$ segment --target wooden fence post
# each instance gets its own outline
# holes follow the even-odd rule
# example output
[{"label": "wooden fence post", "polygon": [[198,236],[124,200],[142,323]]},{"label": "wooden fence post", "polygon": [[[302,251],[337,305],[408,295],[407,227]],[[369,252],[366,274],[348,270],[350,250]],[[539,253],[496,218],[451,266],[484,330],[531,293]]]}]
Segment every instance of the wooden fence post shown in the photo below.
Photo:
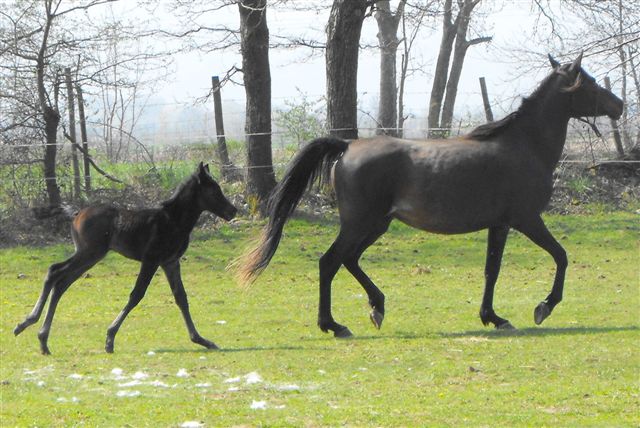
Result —
[{"label": "wooden fence post", "polygon": [[81,88],[79,84],[76,84],[76,91],[78,102],[78,107],[81,137],[83,150],[84,171],[85,193],[91,193],[91,184],[90,165],[89,158],[88,141],[86,125],[86,118],[84,108],[84,102]]},{"label": "wooden fence post", "polygon": [[229,158],[224,128],[222,106],[219,76],[212,76],[212,88],[214,103],[214,111],[217,141],[217,151],[218,157],[221,163],[221,175],[224,180],[232,181],[236,180],[238,174],[235,174],[235,168]]},{"label": "wooden fence post", "polygon": [[[610,120],[613,131],[614,140],[616,149],[620,158],[624,157],[624,149],[622,143],[620,132],[618,126],[617,121],[613,119]],[[604,79],[605,86],[607,90],[611,91],[610,79],[606,75]]]},{"label": "wooden fence post", "polygon": [[495,120],[494,119],[489,100],[488,95],[485,79],[484,77],[480,77],[479,79],[484,108],[486,119],[489,123]]},{"label": "wooden fence post", "polygon": [[78,159],[76,145],[75,113],[73,88],[71,78],[71,72],[69,67],[65,67],[65,75],[67,90],[68,111],[69,117],[69,134],[72,144],[72,162],[74,178],[74,198],[79,198],[81,195],[81,185]]}]

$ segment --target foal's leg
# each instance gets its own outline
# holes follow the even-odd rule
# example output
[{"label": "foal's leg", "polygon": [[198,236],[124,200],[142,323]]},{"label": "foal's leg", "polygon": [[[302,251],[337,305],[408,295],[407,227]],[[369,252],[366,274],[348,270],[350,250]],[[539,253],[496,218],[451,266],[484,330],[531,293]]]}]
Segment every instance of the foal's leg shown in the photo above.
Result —
[{"label": "foal's leg", "polygon": [[42,313],[45,304],[48,298],[54,284],[60,279],[61,275],[64,271],[74,259],[74,256],[71,257],[63,262],[54,264],[49,267],[47,275],[45,279],[42,292],[30,314],[26,317],[24,321],[16,326],[14,330],[14,335],[18,335],[25,329],[38,321]]},{"label": "foal's leg", "polygon": [[365,290],[368,296],[369,304],[372,309],[370,316],[371,321],[378,330],[380,328],[384,318],[385,308],[384,309],[385,296],[362,269],[359,265],[359,260],[366,249],[370,246],[383,234],[387,231],[391,219],[386,218],[377,228],[372,231],[360,245],[355,254],[345,260],[344,265],[351,274],[352,274]]},{"label": "foal's leg", "polygon": [[[50,351],[47,343],[53,318],[59,301],[61,297],[71,284],[106,255],[106,251],[101,251],[92,253],[84,252],[77,252],[69,259],[53,268],[48,276],[43,291],[44,299],[46,302],[46,292],[48,286],[51,290],[51,298],[45,319],[41,328],[38,334],[42,354],[49,355]],[[42,294],[34,310],[39,309],[38,306],[43,298]],[[25,328],[20,329],[22,324],[16,327],[17,334]]]},{"label": "foal's leg", "polygon": [[487,252],[485,268],[485,288],[482,302],[480,310],[480,318],[484,325],[492,322],[497,329],[515,329],[508,321],[496,315],[493,308],[493,301],[495,284],[499,274],[503,252],[509,231],[509,226],[490,227],[488,235]]},{"label": "foal's leg", "polygon": [[144,296],[150,282],[158,267],[158,264],[143,261],[134,287],[130,294],[128,302],[106,331],[107,333],[105,349],[107,353],[113,353],[115,336],[127,316],[132,309],[135,308]]},{"label": "foal's leg", "polygon": [[565,274],[568,263],[566,252],[562,246],[558,243],[549,231],[541,218],[538,216],[527,224],[518,225],[517,229],[521,232],[536,244],[548,252],[553,258],[557,267],[553,286],[550,294],[534,309],[534,317],[535,323],[539,325],[549,316],[556,305],[562,300]]},{"label": "foal's leg", "polygon": [[176,302],[182,313],[184,319],[192,342],[203,346],[209,349],[219,349],[214,343],[204,338],[198,333],[190,315],[189,306],[186,293],[181,279],[179,259],[163,265],[161,265],[166,275]]}]

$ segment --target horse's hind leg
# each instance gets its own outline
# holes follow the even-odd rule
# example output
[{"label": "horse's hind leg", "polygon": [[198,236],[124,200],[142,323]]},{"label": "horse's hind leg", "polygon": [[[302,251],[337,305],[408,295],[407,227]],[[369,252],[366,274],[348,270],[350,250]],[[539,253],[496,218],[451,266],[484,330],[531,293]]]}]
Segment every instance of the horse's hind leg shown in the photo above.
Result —
[{"label": "horse's hind leg", "polygon": [[45,304],[50,294],[53,285],[57,282],[66,265],[67,266],[73,261],[73,257],[72,257],[63,262],[54,264],[49,267],[48,273],[45,279],[42,292],[30,314],[26,317],[24,321],[16,326],[14,330],[14,335],[19,335],[24,330],[38,321],[42,313]]},{"label": "horse's hind leg", "polygon": [[170,263],[162,265],[162,267],[166,275],[176,302],[181,311],[189,333],[191,341],[195,343],[203,346],[209,349],[218,349],[218,347],[212,342],[202,337],[197,331],[190,314],[188,301],[181,277],[179,260],[176,260]]},{"label": "horse's hind leg", "polygon": [[143,261],[134,287],[130,294],[128,302],[107,330],[107,334],[105,348],[106,352],[113,353],[115,336],[127,316],[133,308],[135,308],[144,296],[150,282],[158,267],[158,265],[154,263],[149,263]]},{"label": "horse's hind leg", "polygon": [[541,324],[551,313],[556,305],[562,300],[565,274],[568,263],[566,252],[562,246],[556,241],[545,225],[542,219],[539,216],[526,224],[517,226],[517,229],[528,237],[532,241],[540,247],[547,251],[553,258],[557,267],[553,286],[550,294],[534,309],[534,320],[537,325]]},{"label": "horse's hind leg", "polygon": [[487,247],[487,251],[485,269],[485,288],[482,302],[480,310],[480,318],[484,325],[491,323],[498,329],[511,329],[515,328],[507,320],[500,317],[494,312],[493,305],[494,289],[500,270],[502,257],[509,230],[508,225],[489,228]]},{"label": "horse's hind leg", "polygon": [[339,324],[334,320],[331,311],[331,287],[332,281],[340,267],[349,255],[356,252],[361,238],[355,236],[351,233],[345,232],[345,228],[343,225],[338,236],[334,242],[324,255],[320,258],[319,263],[320,284],[319,289],[320,294],[319,299],[318,326],[324,333],[330,330],[334,332],[334,337],[343,338],[351,337],[353,335],[347,327]]},{"label": "horse's hind leg", "polygon": [[105,256],[106,250],[101,252],[91,253],[78,252],[68,260],[64,264],[57,273],[57,278],[53,279],[50,284],[51,292],[51,298],[45,319],[39,332],[38,337],[40,342],[41,352],[46,355],[51,354],[47,344],[51,326],[58,302],[63,294],[70,286],[74,282],[83,274]]},{"label": "horse's hind leg", "polygon": [[353,256],[346,259],[344,265],[347,269],[361,285],[367,293],[369,304],[372,310],[370,314],[370,319],[376,328],[380,330],[384,317],[385,310],[384,308],[385,296],[362,269],[359,265],[359,260],[366,249],[370,246],[383,234],[387,231],[391,219],[385,218],[361,243],[359,247]]}]

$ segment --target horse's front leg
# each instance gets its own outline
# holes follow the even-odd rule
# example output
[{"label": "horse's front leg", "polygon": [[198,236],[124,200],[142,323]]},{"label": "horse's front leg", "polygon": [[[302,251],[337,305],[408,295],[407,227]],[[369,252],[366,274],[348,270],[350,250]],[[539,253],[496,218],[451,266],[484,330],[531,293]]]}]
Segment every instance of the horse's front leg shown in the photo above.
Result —
[{"label": "horse's front leg", "polygon": [[509,321],[500,317],[494,312],[493,305],[494,289],[500,270],[502,257],[509,230],[509,226],[497,226],[489,229],[488,237],[486,263],[485,266],[485,288],[480,311],[480,318],[484,325],[491,323],[498,329],[515,329]]},{"label": "horse's front leg", "polygon": [[554,238],[545,225],[542,219],[539,216],[526,224],[518,226],[517,229],[527,236],[532,241],[551,255],[556,263],[556,273],[552,289],[549,295],[534,309],[534,320],[537,325],[541,324],[551,313],[556,305],[562,300],[565,274],[568,263],[566,251]]},{"label": "horse's front leg", "polygon": [[181,277],[179,260],[178,259],[162,265],[162,269],[164,270],[172,291],[176,303],[180,309],[187,327],[191,341],[195,343],[203,346],[209,349],[219,349],[216,344],[202,337],[197,331],[190,314],[188,301]]},{"label": "horse's front leg", "polygon": [[128,302],[107,330],[107,334],[105,348],[106,352],[113,353],[115,336],[127,316],[133,308],[135,308],[144,296],[150,282],[158,267],[156,263],[147,262],[143,261],[134,287],[130,294]]}]

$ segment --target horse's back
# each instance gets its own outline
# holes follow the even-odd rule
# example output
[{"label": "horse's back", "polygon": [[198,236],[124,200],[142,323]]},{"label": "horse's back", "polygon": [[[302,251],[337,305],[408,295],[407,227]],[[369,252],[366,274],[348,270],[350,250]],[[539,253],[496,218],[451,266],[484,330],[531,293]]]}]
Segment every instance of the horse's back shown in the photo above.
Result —
[{"label": "horse's back", "polygon": [[462,138],[457,139],[420,141],[404,140],[387,137],[376,138],[354,141],[336,167],[336,190],[342,218],[357,218],[369,213],[394,217],[414,227],[429,231],[443,233],[463,233],[508,222],[522,210],[537,209],[546,202],[525,199],[527,186],[537,185],[528,181],[530,167],[518,153],[519,147],[496,141],[478,141]]}]

